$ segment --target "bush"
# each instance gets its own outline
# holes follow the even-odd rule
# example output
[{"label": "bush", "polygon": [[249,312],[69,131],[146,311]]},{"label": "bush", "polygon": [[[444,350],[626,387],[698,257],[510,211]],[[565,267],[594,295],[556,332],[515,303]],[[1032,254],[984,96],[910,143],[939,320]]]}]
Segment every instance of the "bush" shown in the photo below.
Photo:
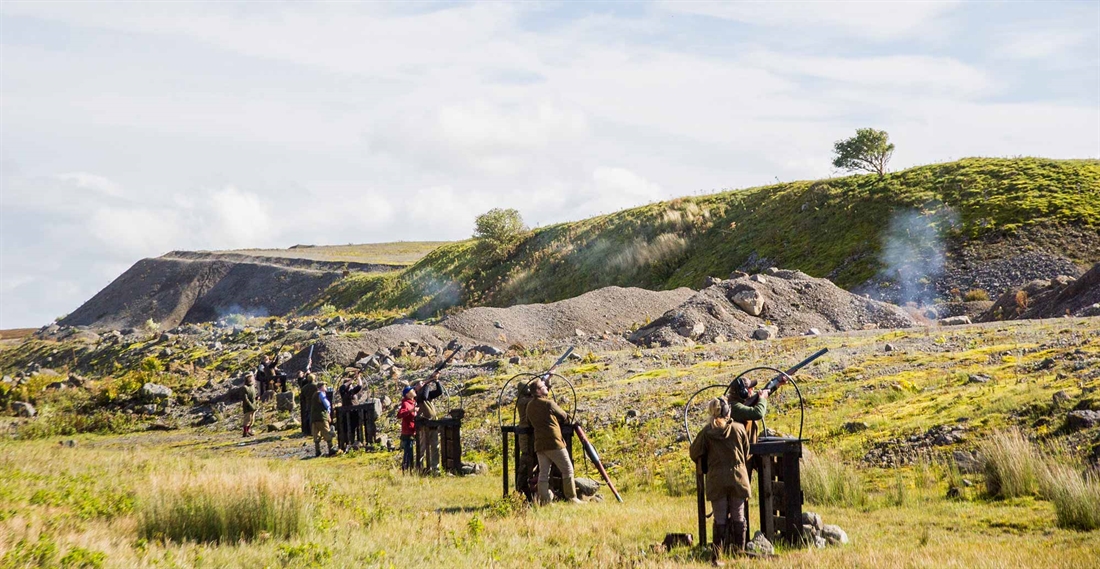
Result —
[{"label": "bush", "polygon": [[1011,498],[1038,494],[1045,467],[1042,457],[1034,447],[1017,428],[994,433],[982,444],[980,452],[983,458],[983,468],[986,492],[989,496],[999,498]]},{"label": "bush", "polygon": [[990,299],[988,292],[982,289],[973,289],[966,292],[963,298],[965,302],[984,301],[989,301]]},{"label": "bush", "polygon": [[1055,506],[1057,525],[1063,528],[1088,531],[1100,529],[1100,479],[1095,472],[1087,473],[1083,476],[1075,469],[1063,464],[1050,464],[1047,469],[1043,485],[1043,493]]},{"label": "bush", "polygon": [[801,479],[805,498],[808,502],[819,505],[862,506],[866,504],[867,497],[862,480],[859,474],[836,457],[827,458],[816,455],[803,456],[802,462]]},{"label": "bush", "polygon": [[97,410],[89,412],[78,412],[74,411],[54,412],[43,410],[38,418],[28,422],[19,427],[16,433],[18,439],[37,439],[55,436],[70,436],[83,433],[118,434],[129,432],[135,429],[139,421],[133,416],[105,410]]},{"label": "bush", "polygon": [[522,235],[528,231],[518,210],[494,208],[476,218],[474,237],[480,239],[496,252],[500,253],[505,251],[518,242]]},{"label": "bush", "polygon": [[307,485],[301,476],[268,471],[229,471],[197,473],[190,472],[153,476],[138,500],[138,530],[141,537],[148,539],[227,543],[253,540],[266,535],[283,539],[297,535],[307,525]]}]

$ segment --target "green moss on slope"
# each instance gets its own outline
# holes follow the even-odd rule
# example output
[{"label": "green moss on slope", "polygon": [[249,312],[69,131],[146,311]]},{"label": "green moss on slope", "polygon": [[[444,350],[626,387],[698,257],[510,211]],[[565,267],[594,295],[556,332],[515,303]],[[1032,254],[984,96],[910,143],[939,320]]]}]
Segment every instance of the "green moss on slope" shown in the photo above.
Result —
[{"label": "green moss on slope", "polygon": [[354,276],[334,285],[325,299],[339,307],[365,312],[382,310],[408,312],[424,318],[453,306],[506,306],[518,303],[556,301],[608,285],[633,286],[660,289],[699,285],[706,275],[723,276],[752,258],[763,259],[817,276],[827,276],[846,288],[862,283],[879,271],[878,256],[883,232],[896,212],[918,211],[955,239],[974,239],[993,232],[1011,233],[1030,226],[1073,226],[1092,230],[1100,228],[1100,160],[1007,159],[970,158],[950,163],[922,166],[884,176],[862,175],[815,181],[801,181],[663,202],[578,221],[536,229],[504,257],[483,251],[474,240],[443,245],[403,272],[378,276]]}]

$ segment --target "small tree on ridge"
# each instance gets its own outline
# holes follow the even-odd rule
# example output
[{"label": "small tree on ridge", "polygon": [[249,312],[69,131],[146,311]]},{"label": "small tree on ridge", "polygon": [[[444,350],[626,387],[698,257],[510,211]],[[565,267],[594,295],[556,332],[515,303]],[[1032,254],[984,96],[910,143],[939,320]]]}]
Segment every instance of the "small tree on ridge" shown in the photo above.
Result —
[{"label": "small tree on ridge", "polygon": [[851,171],[859,170],[876,173],[881,177],[885,174],[887,164],[892,156],[895,147],[889,140],[887,132],[870,128],[857,129],[855,136],[835,143],[833,166]]},{"label": "small tree on ridge", "polygon": [[474,237],[481,239],[498,252],[506,250],[516,243],[528,229],[523,220],[518,210],[511,208],[506,209],[494,208],[478,216],[475,220],[475,228]]}]

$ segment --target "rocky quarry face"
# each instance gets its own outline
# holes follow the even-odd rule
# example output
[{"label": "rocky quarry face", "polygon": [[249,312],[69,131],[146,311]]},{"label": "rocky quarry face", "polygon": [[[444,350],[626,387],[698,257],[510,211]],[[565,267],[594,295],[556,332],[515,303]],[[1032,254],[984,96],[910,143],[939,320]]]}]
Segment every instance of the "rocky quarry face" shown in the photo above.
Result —
[{"label": "rocky quarry face", "polygon": [[914,318],[897,306],[865,298],[845,291],[826,279],[813,278],[801,272],[774,268],[757,275],[734,274],[730,280],[711,279],[711,284],[660,318],[631,335],[629,340],[643,346],[685,345],[694,342],[717,342],[817,334],[826,332],[886,328],[903,328],[917,325]]}]

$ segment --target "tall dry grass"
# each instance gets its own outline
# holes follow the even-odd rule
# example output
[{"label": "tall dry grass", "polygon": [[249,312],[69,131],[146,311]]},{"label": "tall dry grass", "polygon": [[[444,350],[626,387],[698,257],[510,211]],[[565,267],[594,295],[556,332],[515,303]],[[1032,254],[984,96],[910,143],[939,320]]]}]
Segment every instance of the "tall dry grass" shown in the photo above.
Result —
[{"label": "tall dry grass", "polygon": [[802,489],[806,500],[817,505],[831,505],[863,507],[867,502],[867,496],[862,478],[855,470],[847,465],[837,457],[826,457],[816,454],[803,457],[801,472]]},{"label": "tall dry grass", "polygon": [[993,498],[1011,498],[1025,496],[1037,496],[1049,500],[1055,507],[1057,526],[1068,529],[1089,530],[1100,529],[1100,479],[1094,471],[1082,473],[1083,464],[1063,449],[1051,448],[1041,449],[1026,439],[1017,428],[995,433],[980,447],[983,456],[986,491]]},{"label": "tall dry grass", "polygon": [[181,472],[153,475],[146,486],[138,493],[138,530],[141,537],[159,540],[229,543],[248,541],[267,536],[286,539],[295,536],[306,526],[309,506],[306,481],[300,474],[261,470],[226,470],[213,472]]},{"label": "tall dry grass", "polygon": [[989,496],[999,498],[1011,498],[1038,494],[1045,469],[1043,458],[1033,444],[1016,427],[1002,431],[995,432],[980,445],[980,452],[983,458],[983,469],[986,491]]}]

